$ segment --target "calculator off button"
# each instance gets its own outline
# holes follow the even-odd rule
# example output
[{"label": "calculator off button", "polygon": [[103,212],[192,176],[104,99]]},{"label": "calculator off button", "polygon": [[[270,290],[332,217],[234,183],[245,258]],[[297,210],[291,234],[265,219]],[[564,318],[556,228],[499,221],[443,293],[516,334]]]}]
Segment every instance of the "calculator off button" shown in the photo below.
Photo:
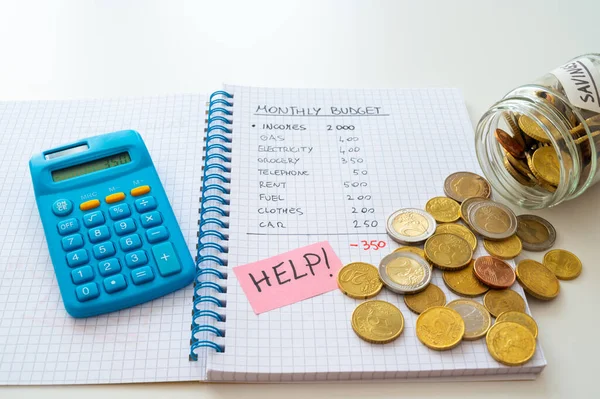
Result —
[{"label": "calculator off button", "polygon": [[77,298],[80,302],[84,302],[95,298],[99,296],[99,292],[97,284],[94,282],[82,285],[76,287],[76,294]]},{"label": "calculator off button", "polygon": [[91,200],[81,203],[80,205],[80,209],[83,211],[91,210],[100,206],[100,201],[96,199],[92,200]]},{"label": "calculator off button", "polygon": [[64,220],[58,223],[57,226],[60,235],[65,235],[76,232],[79,230],[79,224],[77,220],[78,219],[72,218],[70,219]]},{"label": "calculator off button", "polygon": [[73,209],[73,205],[71,201],[67,199],[59,199],[53,203],[52,208],[53,213],[58,216],[65,216],[69,215],[72,211]]}]

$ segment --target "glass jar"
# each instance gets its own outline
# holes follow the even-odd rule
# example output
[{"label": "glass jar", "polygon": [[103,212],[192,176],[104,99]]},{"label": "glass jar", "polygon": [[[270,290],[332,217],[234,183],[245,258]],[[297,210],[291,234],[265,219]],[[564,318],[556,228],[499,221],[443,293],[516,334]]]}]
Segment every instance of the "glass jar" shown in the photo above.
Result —
[{"label": "glass jar", "polygon": [[481,118],[476,128],[475,141],[477,157],[485,175],[496,193],[513,203],[525,208],[538,209],[554,206],[564,201],[577,197],[600,180],[598,169],[600,138],[600,54],[587,54],[576,58],[531,83],[512,90],[490,108]]}]

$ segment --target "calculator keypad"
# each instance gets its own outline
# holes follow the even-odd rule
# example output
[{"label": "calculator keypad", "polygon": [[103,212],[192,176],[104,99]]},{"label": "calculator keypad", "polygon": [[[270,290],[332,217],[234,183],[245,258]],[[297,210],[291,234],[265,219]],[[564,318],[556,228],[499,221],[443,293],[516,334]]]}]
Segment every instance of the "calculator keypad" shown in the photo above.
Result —
[{"label": "calculator keypad", "polygon": [[[81,302],[92,300],[102,295],[109,295],[128,289],[129,285],[138,286],[150,283],[156,279],[156,272],[164,278],[180,272],[182,268],[172,243],[168,241],[170,237],[169,230],[163,225],[163,217],[157,209],[158,205],[154,196],[147,195],[150,191],[150,186],[139,186],[130,191],[131,201],[127,202],[127,196],[122,192],[109,195],[105,199],[106,204],[111,204],[108,208],[108,218],[100,208],[86,213],[79,218],[72,217],[60,220],[56,226],[61,237],[61,245],[64,250],[67,264],[71,269],[71,277],[77,299]],[[52,206],[53,213],[60,217],[72,215],[73,204],[70,200],[62,199],[54,202]],[[86,211],[100,206],[98,199],[80,203],[79,208]],[[150,261],[148,252],[142,248],[145,242],[149,244],[154,263]],[[86,241],[92,244],[90,255],[84,247]],[[93,281],[97,272],[102,278],[97,282]],[[80,222],[85,230],[80,232]]]}]

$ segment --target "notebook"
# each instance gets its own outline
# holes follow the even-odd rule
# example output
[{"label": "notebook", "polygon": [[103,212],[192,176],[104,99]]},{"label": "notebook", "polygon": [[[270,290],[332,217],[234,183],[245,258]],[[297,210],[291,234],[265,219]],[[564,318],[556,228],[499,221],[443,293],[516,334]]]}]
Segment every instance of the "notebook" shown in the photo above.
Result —
[{"label": "notebook", "polygon": [[[82,384],[181,381],[290,382],[303,381],[405,379],[428,381],[440,379],[531,379],[544,369],[546,361],[539,343],[534,358],[523,366],[507,368],[490,357],[483,341],[463,342],[451,351],[437,352],[424,347],[415,336],[415,316],[405,305],[401,296],[384,289],[376,298],[394,303],[404,314],[405,328],[398,340],[381,346],[361,341],[351,329],[350,315],[359,302],[337,290],[256,315],[231,269],[314,243],[327,241],[344,264],[357,260],[378,265],[381,258],[399,246],[386,235],[385,220],[394,210],[406,207],[423,208],[429,198],[443,194],[444,177],[457,170],[479,171],[473,148],[473,132],[460,91],[453,89],[347,90],[330,89],[274,89],[228,86],[210,96],[193,94],[103,100],[0,103],[0,200],[4,203],[0,215],[0,384]],[[191,251],[198,261],[195,285],[142,305],[109,314],[85,319],[72,319],[63,308],[29,178],[28,161],[32,154],[79,138],[124,129],[138,130],[144,138]],[[446,288],[437,269],[431,281],[445,291],[448,301],[459,298]],[[520,285],[512,288],[525,298]],[[485,254],[481,244],[475,256]]]}]

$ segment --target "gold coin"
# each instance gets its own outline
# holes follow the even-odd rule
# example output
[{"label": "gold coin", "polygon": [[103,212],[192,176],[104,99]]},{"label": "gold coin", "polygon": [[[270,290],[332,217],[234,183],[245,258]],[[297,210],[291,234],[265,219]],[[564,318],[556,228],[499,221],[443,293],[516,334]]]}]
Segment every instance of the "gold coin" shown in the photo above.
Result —
[{"label": "gold coin", "polygon": [[555,149],[551,146],[538,148],[531,158],[531,169],[535,176],[549,183],[554,186],[558,186],[560,182],[560,163]]},{"label": "gold coin", "polygon": [[522,249],[522,244],[520,239],[515,235],[503,240],[497,241],[484,240],[484,247],[491,255],[501,259],[513,259],[521,253]]},{"label": "gold coin", "polygon": [[456,172],[447,177],[444,183],[444,193],[450,198],[460,203],[470,197],[480,197],[489,198],[491,194],[491,188],[488,182],[482,177],[476,174],[469,172]]},{"label": "gold coin", "polygon": [[525,313],[513,311],[507,311],[509,312],[504,312],[499,315],[496,320],[496,323],[507,321],[514,322],[523,326],[527,328],[533,335],[536,339],[538,335],[538,328],[537,324],[533,318],[529,315]]},{"label": "gold coin", "polygon": [[506,155],[503,160],[503,164],[505,168],[513,178],[515,180],[522,185],[529,187],[534,187],[537,183],[528,177],[522,174],[517,170],[513,166],[508,159]]},{"label": "gold coin", "polygon": [[518,280],[526,292],[535,297],[542,300],[550,300],[555,298],[560,292],[560,284],[553,272],[542,264],[533,260],[527,259],[519,262],[516,268],[516,275]]},{"label": "gold coin", "polygon": [[523,248],[529,251],[543,251],[551,248],[554,244],[556,237],[556,230],[547,220],[535,215],[520,215],[517,217],[518,221],[517,236],[521,239]]},{"label": "gold coin", "polygon": [[491,356],[500,363],[510,366],[516,366],[524,364],[532,358],[536,349],[536,341],[532,333],[525,327],[519,324],[513,322],[505,321],[506,322],[495,323],[489,330],[486,336],[486,345]]},{"label": "gold coin", "polygon": [[459,219],[460,215],[460,206],[457,202],[450,198],[446,197],[434,197],[429,200],[426,204],[425,209],[428,213],[432,215],[437,222],[444,223],[453,222]]},{"label": "gold coin", "polygon": [[352,314],[351,321],[352,327],[356,334],[362,339],[368,342],[381,344],[390,342],[399,337],[403,330],[404,326],[404,318],[400,310],[390,303],[378,300],[373,300],[362,303],[356,307]]},{"label": "gold coin", "polygon": [[503,290],[491,290],[484,296],[483,301],[484,305],[489,312],[495,317],[504,312],[509,311],[514,311],[525,312],[525,301],[518,293],[510,289],[505,289]]},{"label": "gold coin", "polygon": [[460,216],[463,221],[469,226],[470,226],[470,222],[468,219],[468,211],[471,205],[472,205],[478,202],[487,200],[486,198],[480,197],[470,197],[466,199],[461,203],[460,212]]},{"label": "gold coin", "polygon": [[408,308],[415,313],[419,314],[431,307],[436,306],[444,306],[446,303],[446,297],[444,293],[440,288],[433,284],[429,284],[426,289],[417,294],[409,295],[404,295],[404,301]]},{"label": "gold coin", "polygon": [[426,241],[424,248],[426,256],[433,264],[443,270],[460,269],[468,265],[472,257],[473,252],[469,243],[465,240],[453,234],[435,234]]},{"label": "gold coin", "polygon": [[472,297],[481,295],[488,291],[490,288],[482,284],[474,275],[474,260],[472,260],[466,268],[456,271],[444,271],[442,275],[444,283],[450,290],[459,295]]},{"label": "gold coin", "polygon": [[467,299],[457,299],[447,304],[446,307],[456,310],[462,318],[465,324],[465,332],[463,338],[465,340],[475,340],[484,337],[492,324],[491,316],[487,309],[482,305],[475,301]]},{"label": "gold coin", "polygon": [[544,257],[543,263],[548,269],[552,271],[557,278],[564,280],[570,280],[574,279],[580,275],[582,270],[582,264],[579,258],[571,252],[561,249],[557,249],[548,252]]},{"label": "gold coin", "polygon": [[381,291],[383,284],[379,277],[378,269],[374,266],[370,264],[361,262],[355,262],[347,265],[340,269],[337,278],[338,286],[342,292],[350,297],[357,299],[366,299],[375,296]]},{"label": "gold coin", "polygon": [[476,236],[466,227],[462,225],[454,223],[439,224],[436,229],[435,234],[452,234],[464,239],[471,245],[473,251],[475,251],[478,242]]},{"label": "gold coin", "polygon": [[540,141],[544,143],[549,143],[551,142],[545,131],[541,128],[539,124],[527,116],[521,115],[518,120],[518,124],[521,130],[530,137],[536,140]]},{"label": "gold coin", "polygon": [[517,171],[524,176],[528,176],[531,172],[527,164],[524,160],[516,158],[509,153],[506,153],[505,156],[508,161],[513,168]]},{"label": "gold coin", "polygon": [[434,265],[426,259],[425,252],[421,248],[409,246],[405,246],[396,249],[392,252],[410,252],[415,254],[419,256],[428,262],[431,269]]},{"label": "gold coin", "polygon": [[423,344],[431,349],[438,350],[448,350],[453,348],[459,344],[464,336],[465,328],[465,324],[459,313],[452,309],[441,306],[432,307],[421,313],[416,322],[416,333],[418,338]]}]

